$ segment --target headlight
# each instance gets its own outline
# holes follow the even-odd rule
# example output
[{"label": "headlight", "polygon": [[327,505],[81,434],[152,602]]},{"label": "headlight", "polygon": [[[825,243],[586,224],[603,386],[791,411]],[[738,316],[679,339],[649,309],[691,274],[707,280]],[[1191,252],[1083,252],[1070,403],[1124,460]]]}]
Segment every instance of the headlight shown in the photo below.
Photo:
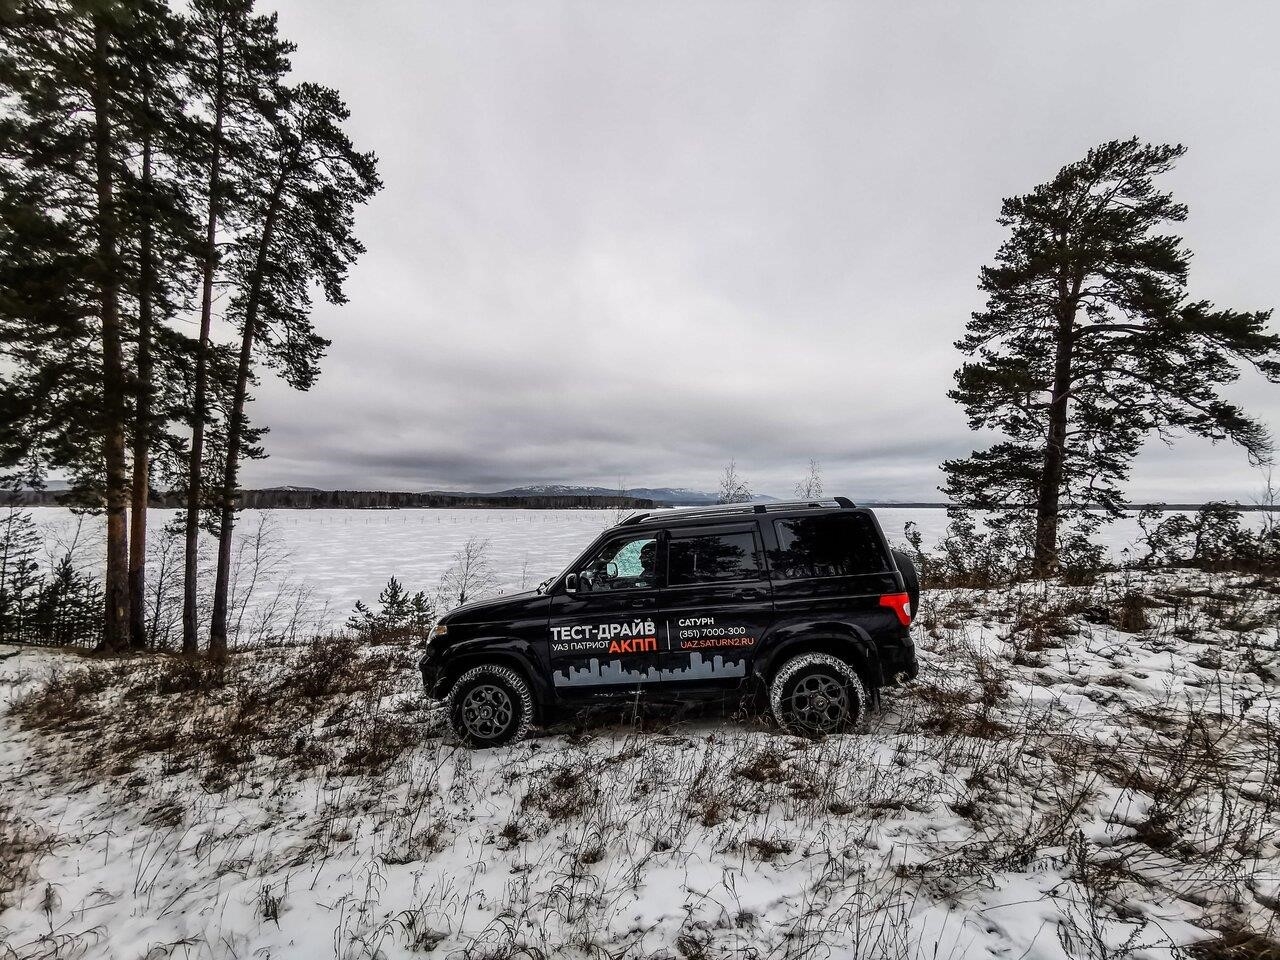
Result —
[{"label": "headlight", "polygon": [[447,635],[448,631],[447,625],[441,624],[437,624],[431,628],[428,638],[428,642],[432,642],[436,639]]}]

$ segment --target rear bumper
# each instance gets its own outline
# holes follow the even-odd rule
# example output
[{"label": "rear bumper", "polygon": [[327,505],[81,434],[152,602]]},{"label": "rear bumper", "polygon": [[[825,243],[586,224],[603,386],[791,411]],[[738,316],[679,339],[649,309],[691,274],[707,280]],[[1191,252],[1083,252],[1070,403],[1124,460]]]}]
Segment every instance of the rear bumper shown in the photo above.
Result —
[{"label": "rear bumper", "polygon": [[908,636],[900,646],[882,647],[880,655],[882,674],[886,683],[896,685],[914,679],[918,676],[919,668],[914,645]]}]

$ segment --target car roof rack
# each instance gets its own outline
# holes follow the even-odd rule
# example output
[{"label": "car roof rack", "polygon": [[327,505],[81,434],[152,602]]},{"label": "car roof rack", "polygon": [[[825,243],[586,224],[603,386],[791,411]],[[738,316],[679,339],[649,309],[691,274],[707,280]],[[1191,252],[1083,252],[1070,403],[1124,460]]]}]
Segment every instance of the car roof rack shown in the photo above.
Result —
[{"label": "car roof rack", "polygon": [[621,521],[618,526],[636,525],[651,519],[691,519],[706,516],[731,516],[737,514],[764,514],[772,511],[811,508],[819,509],[834,506],[844,509],[852,509],[857,506],[847,498],[838,496],[827,499],[776,501],[721,504],[703,507],[678,508],[673,510],[639,512],[630,515]]}]

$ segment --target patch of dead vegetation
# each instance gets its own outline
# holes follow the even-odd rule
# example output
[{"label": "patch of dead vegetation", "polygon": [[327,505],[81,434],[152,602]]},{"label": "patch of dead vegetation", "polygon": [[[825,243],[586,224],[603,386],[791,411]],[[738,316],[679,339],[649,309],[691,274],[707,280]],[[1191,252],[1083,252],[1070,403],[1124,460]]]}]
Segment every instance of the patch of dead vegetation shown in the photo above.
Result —
[{"label": "patch of dead vegetation", "polygon": [[522,804],[525,810],[539,811],[553,821],[562,821],[580,816],[594,804],[599,795],[599,784],[593,782],[585,771],[566,765],[554,765],[538,772],[529,787]]},{"label": "patch of dead vegetation", "polygon": [[1280,940],[1259,934],[1246,929],[1239,929],[1221,933],[1216,936],[1200,941],[1187,948],[1187,954],[1195,960],[1280,960]]},{"label": "patch of dead vegetation", "polygon": [[381,699],[404,688],[399,678],[414,669],[409,648],[370,648],[355,636],[319,637],[301,646],[264,649],[236,654],[223,664],[180,656],[138,657],[59,668],[11,707],[22,728],[57,734],[57,750],[64,756],[67,771],[92,778],[121,778],[153,763],[161,775],[192,770],[210,791],[222,789],[239,778],[241,769],[260,760],[300,773],[326,766],[346,775],[383,770],[425,736],[422,724],[409,714],[386,715],[378,706]]},{"label": "patch of dead vegetation", "polygon": [[20,891],[32,881],[35,871],[35,865],[41,854],[47,851],[52,845],[52,840],[32,822],[22,817],[8,804],[0,804],[0,912],[13,905]]}]

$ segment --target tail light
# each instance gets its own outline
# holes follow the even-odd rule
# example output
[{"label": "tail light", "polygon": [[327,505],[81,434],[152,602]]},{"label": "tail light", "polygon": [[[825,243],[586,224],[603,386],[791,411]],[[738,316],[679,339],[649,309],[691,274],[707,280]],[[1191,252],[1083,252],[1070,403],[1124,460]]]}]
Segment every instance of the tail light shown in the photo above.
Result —
[{"label": "tail light", "polygon": [[909,594],[904,592],[884,595],[880,597],[880,606],[891,608],[895,613],[900,623],[904,626],[910,626],[913,614]]}]

